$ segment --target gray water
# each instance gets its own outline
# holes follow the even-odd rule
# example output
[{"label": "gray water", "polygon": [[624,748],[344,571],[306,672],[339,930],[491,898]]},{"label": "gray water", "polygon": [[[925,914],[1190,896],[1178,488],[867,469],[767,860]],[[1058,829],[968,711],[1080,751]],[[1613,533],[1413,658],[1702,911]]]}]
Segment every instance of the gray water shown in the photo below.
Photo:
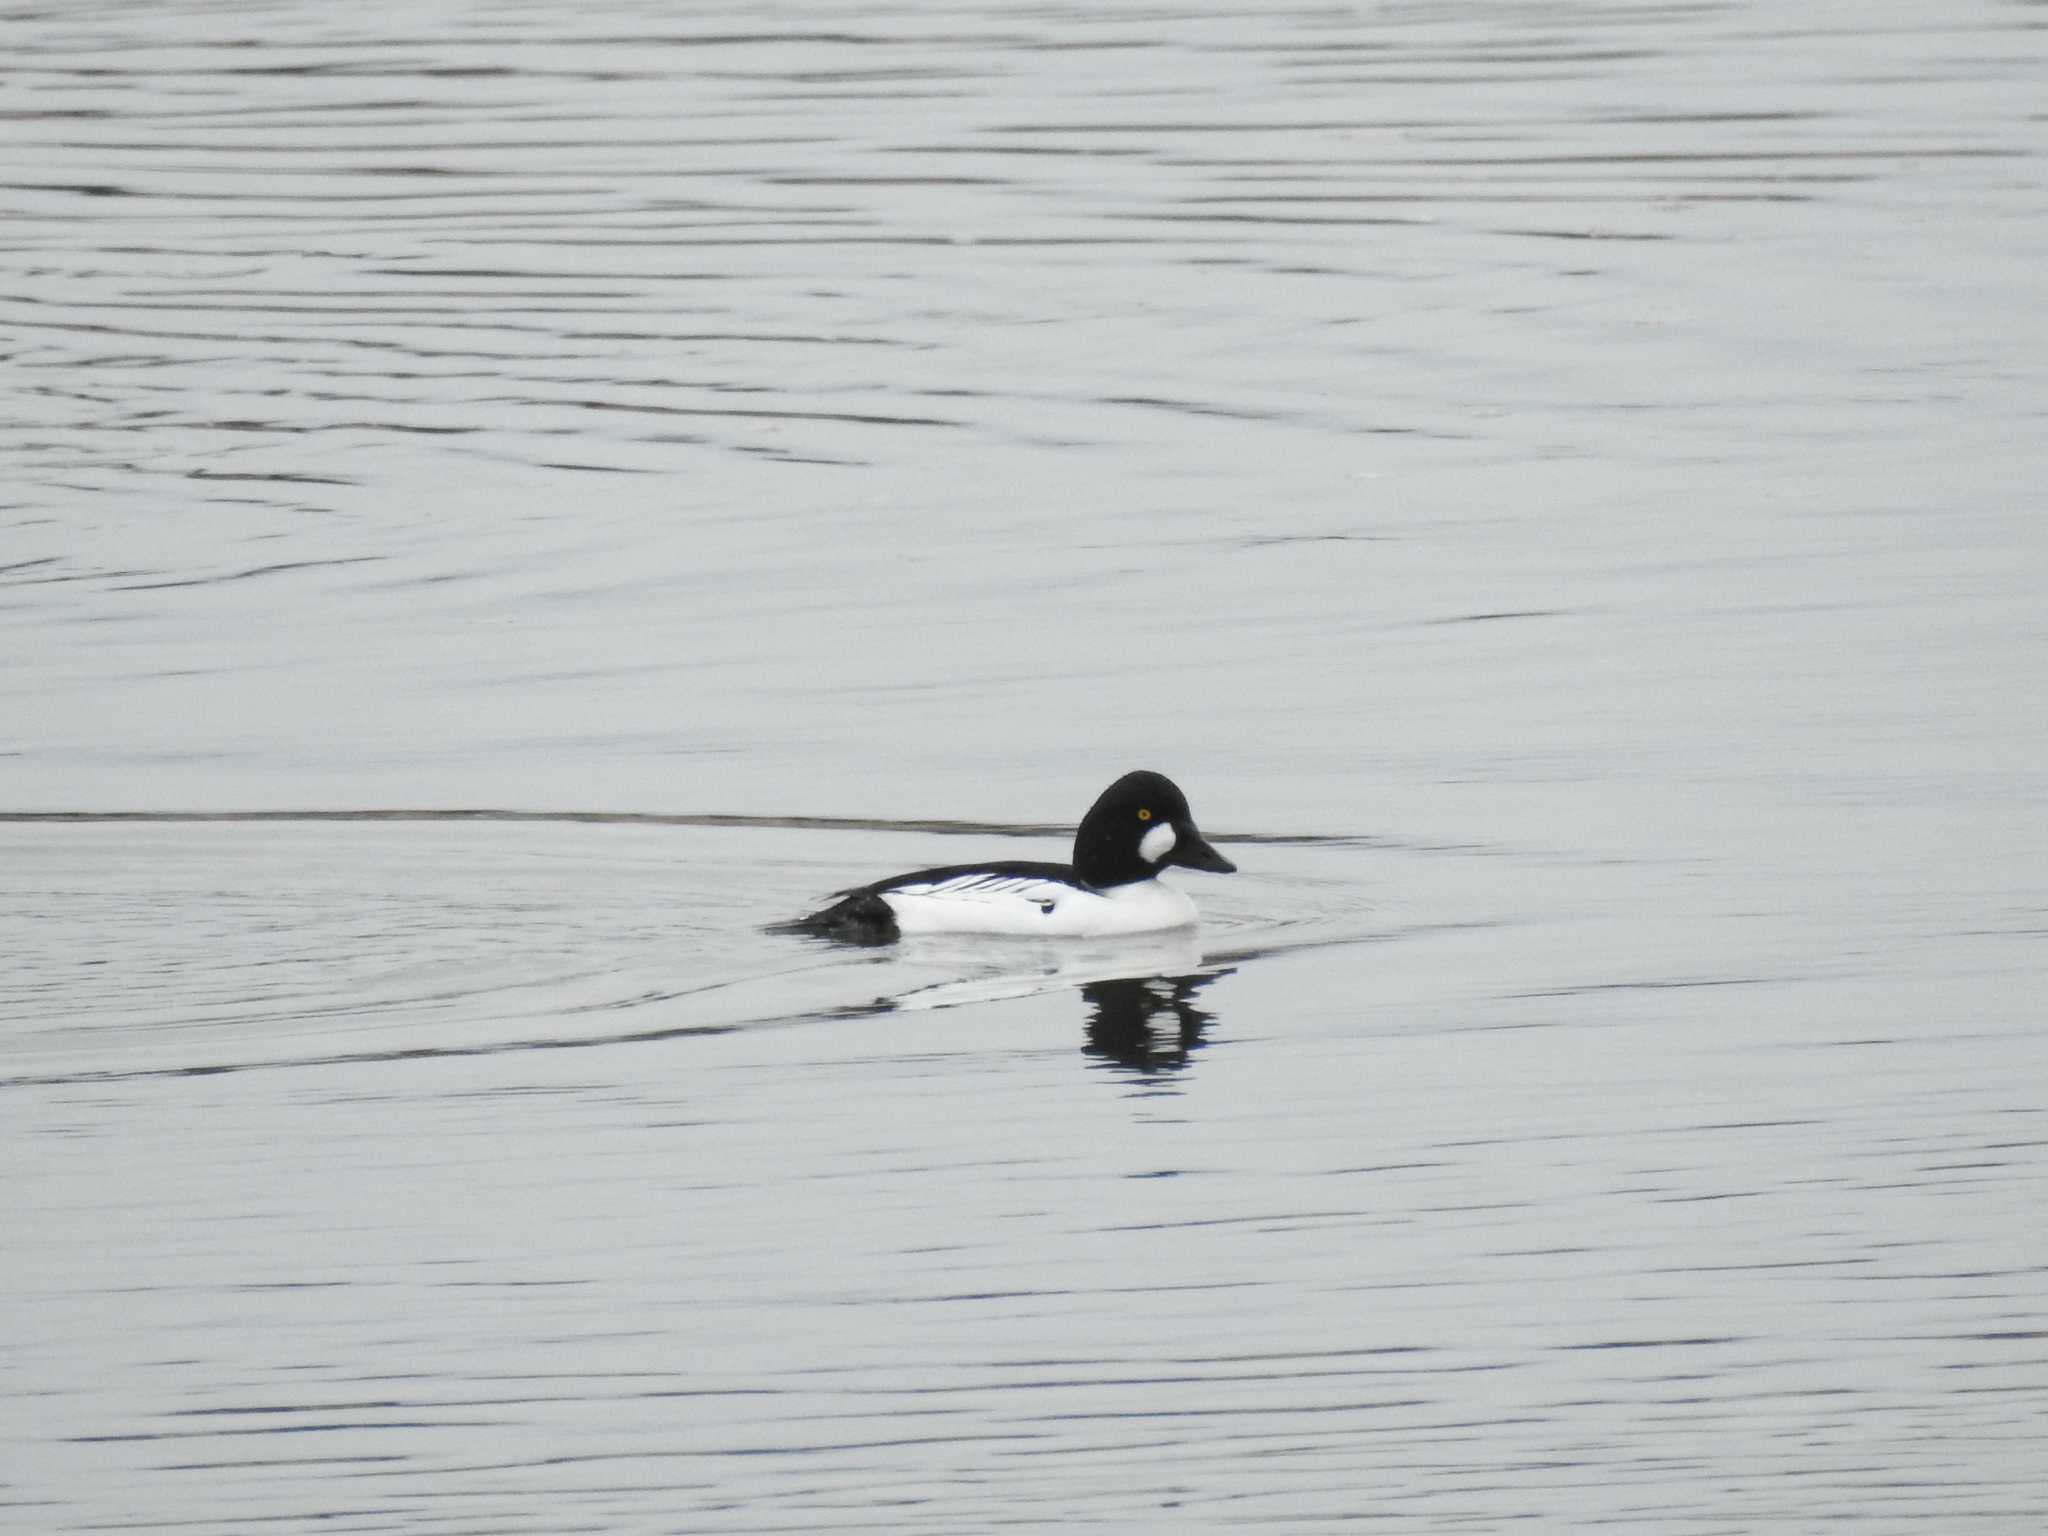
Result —
[{"label": "gray water", "polygon": [[[0,9],[0,1528],[241,1532],[1494,1530],[2036,1532],[2048,1521],[2048,687],[2047,10],[2030,3],[1391,5],[227,5],[178,0]],[[1242,874],[1191,877],[1201,932],[1115,945],[941,944],[854,953],[760,931],[851,882],[978,855],[1053,857],[1087,801],[1126,767],[1169,771]]]}]

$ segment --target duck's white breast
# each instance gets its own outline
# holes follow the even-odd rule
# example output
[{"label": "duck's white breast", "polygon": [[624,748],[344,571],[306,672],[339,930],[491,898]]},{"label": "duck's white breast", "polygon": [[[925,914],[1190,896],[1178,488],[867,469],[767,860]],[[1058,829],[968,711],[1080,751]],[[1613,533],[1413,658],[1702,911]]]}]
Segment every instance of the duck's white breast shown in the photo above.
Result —
[{"label": "duck's white breast", "polygon": [[1199,915],[1188,895],[1153,878],[1096,892],[1032,876],[964,876],[931,884],[901,887],[880,893],[894,913],[901,933],[978,933],[1032,936],[1088,937],[1152,932],[1194,925]]}]

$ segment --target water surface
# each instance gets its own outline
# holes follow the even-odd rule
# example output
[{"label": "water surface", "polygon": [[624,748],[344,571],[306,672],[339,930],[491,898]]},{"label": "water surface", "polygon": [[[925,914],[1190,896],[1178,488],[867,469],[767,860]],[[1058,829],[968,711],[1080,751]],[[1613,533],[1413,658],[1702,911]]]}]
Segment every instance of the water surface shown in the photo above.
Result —
[{"label": "water surface", "polygon": [[[843,6],[749,8],[97,5],[0,11],[0,342],[10,401],[0,441],[0,1257],[0,1525],[25,1531],[1314,1530],[1368,1519],[1404,1529],[2035,1531],[2048,1516],[2044,793],[2043,26],[2031,5],[1377,7]],[[964,857],[1049,857],[1102,784],[1135,765],[1172,772],[1241,875],[1183,878],[1206,912],[1200,933],[1118,946],[945,945],[853,953],[760,931],[844,884]]]}]

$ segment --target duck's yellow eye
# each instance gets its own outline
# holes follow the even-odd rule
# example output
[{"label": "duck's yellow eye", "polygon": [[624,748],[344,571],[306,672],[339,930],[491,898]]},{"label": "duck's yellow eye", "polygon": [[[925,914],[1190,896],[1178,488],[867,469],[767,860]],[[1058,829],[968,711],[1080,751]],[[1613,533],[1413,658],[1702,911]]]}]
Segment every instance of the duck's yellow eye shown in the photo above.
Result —
[{"label": "duck's yellow eye", "polygon": [[1137,811],[1137,818],[1141,821],[1150,821],[1152,814],[1149,809],[1141,808]]}]

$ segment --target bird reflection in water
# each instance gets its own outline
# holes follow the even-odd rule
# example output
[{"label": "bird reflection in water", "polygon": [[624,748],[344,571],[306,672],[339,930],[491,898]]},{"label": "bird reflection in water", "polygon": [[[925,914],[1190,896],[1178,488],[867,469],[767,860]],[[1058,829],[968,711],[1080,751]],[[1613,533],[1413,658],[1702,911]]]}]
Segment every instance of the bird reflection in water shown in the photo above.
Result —
[{"label": "bird reflection in water", "polygon": [[1148,1077],[1180,1072],[1190,1064],[1191,1055],[1205,1043],[1201,1037],[1216,1015],[1194,1004],[1196,995],[1219,976],[1231,973],[1229,969],[1178,976],[1122,977],[1085,982],[1078,989],[1090,1008],[1085,1052],[1107,1065]]}]

